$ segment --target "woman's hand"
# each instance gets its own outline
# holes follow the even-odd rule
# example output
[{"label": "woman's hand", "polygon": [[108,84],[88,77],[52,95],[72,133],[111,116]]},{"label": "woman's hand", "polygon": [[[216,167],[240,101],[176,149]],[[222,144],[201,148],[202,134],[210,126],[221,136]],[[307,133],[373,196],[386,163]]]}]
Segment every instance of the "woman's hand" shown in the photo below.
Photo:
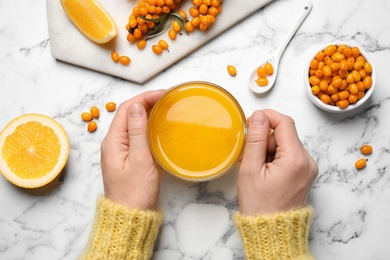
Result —
[{"label": "woman's hand", "polygon": [[[266,109],[262,111],[255,111],[249,120],[249,125],[247,137],[247,142],[239,172],[238,181],[238,196],[240,212],[246,215],[266,214],[279,212],[301,207],[307,203],[308,196],[313,183],[318,174],[318,166],[312,158],[306,151],[297,134],[294,121],[289,117],[281,114],[275,111]],[[274,130],[270,135],[270,128]]]},{"label": "woman's hand", "polygon": [[135,97],[121,104],[118,108],[109,130],[101,145],[101,165],[103,177],[105,196],[113,202],[124,205],[131,209],[136,208],[143,210],[151,210],[156,209],[160,186],[159,179],[159,175],[154,163],[153,157],[150,151],[147,138],[147,129],[148,113],[160,97],[165,93],[163,89],[158,91],[149,91]]}]

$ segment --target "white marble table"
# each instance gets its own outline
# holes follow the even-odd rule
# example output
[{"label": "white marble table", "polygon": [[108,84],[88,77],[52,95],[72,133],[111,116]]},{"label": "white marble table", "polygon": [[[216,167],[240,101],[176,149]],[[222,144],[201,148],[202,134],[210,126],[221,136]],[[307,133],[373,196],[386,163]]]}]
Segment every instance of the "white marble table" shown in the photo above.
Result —
[{"label": "white marble table", "polygon": [[[42,113],[53,117],[61,123],[69,135],[71,150],[62,185],[43,195],[31,195],[13,186],[1,177],[0,182],[0,259],[76,259],[85,247],[94,217],[96,200],[103,192],[100,168],[100,143],[107,131],[113,115],[102,110],[98,131],[93,134],[86,133],[86,125],[80,121],[80,113],[95,105],[102,107],[108,101],[121,102],[146,90],[166,88],[179,83],[192,80],[210,81],[223,86],[235,96],[248,116],[256,109],[272,108],[294,117],[302,141],[319,165],[320,173],[312,192],[312,203],[316,211],[310,237],[311,250],[317,259],[389,259],[390,215],[390,87],[390,2],[365,0],[327,1],[314,0],[313,10],[293,39],[284,54],[275,88],[265,97],[254,96],[247,86],[247,79],[251,71],[262,58],[273,52],[288,30],[303,1],[276,0],[143,85],[137,84],[56,61],[51,55],[45,1],[0,1],[0,130],[14,117],[27,113]],[[159,204],[164,213],[164,222],[153,259],[184,260],[194,259],[215,260],[244,259],[241,242],[232,220],[232,212],[237,209],[236,186],[236,170],[219,179],[206,183],[186,183],[163,173],[161,194]],[[377,86],[368,106],[360,112],[346,116],[336,116],[319,110],[309,101],[303,88],[303,71],[309,55],[314,48],[334,40],[353,41],[364,47],[375,63],[377,71]],[[354,161],[360,157],[359,146],[367,141],[375,148],[365,169],[358,171],[354,168]],[[226,71],[227,64],[234,64],[238,71],[237,77],[230,77]]]}]

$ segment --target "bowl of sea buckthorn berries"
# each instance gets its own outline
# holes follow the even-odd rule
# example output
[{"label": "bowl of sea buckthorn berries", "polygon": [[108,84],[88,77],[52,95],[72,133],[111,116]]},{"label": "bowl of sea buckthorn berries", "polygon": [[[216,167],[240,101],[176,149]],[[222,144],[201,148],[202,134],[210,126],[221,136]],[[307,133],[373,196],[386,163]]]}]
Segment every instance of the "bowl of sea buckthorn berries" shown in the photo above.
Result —
[{"label": "bowl of sea buckthorn berries", "polygon": [[324,110],[329,112],[340,113],[353,110],[365,103],[373,93],[376,79],[376,75],[373,63],[364,49],[356,44],[340,42],[332,42],[321,47],[311,56],[305,71],[304,79],[306,91],[310,99],[315,105]]}]

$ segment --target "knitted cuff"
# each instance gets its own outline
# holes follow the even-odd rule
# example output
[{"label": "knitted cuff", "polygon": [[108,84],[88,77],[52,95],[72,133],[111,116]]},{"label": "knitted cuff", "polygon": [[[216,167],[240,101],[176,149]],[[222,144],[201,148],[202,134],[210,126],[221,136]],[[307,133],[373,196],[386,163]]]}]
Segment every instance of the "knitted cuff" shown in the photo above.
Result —
[{"label": "knitted cuff", "polygon": [[235,213],[234,220],[242,238],[245,253],[248,260],[273,259],[314,259],[309,251],[308,240],[309,230],[313,214],[313,207],[307,206],[302,208],[280,213],[274,214],[254,216],[246,216],[239,213]]},{"label": "knitted cuff", "polygon": [[131,210],[124,206],[112,202],[108,199],[103,197],[98,200],[97,206],[97,210],[93,227],[87,251],[82,257],[82,259],[91,259],[95,260],[100,259],[113,259],[145,260],[150,258],[152,254],[154,243],[158,234],[160,226],[162,222],[162,214],[154,211],[143,211],[135,209]]}]

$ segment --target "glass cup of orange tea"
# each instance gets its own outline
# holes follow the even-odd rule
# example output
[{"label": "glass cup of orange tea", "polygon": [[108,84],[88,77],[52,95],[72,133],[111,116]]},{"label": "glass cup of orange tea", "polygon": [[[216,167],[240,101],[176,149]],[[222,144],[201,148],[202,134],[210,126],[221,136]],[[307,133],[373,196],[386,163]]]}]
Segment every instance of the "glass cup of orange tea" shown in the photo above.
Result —
[{"label": "glass cup of orange tea", "polygon": [[153,108],[149,117],[148,128],[148,139],[153,156],[163,169],[177,177],[184,180],[198,182],[211,180],[221,176],[233,167],[240,158],[245,145],[247,124],[244,112],[235,98],[223,88],[209,82],[187,82],[169,89],[157,102]]}]

